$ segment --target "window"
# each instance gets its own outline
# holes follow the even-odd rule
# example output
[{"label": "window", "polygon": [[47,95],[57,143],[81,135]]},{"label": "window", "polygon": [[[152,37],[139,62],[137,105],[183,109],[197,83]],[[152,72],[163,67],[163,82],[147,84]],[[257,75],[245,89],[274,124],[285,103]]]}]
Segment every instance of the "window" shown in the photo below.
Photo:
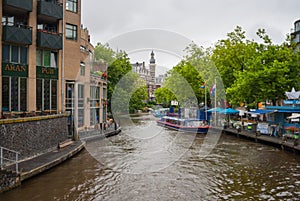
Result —
[{"label": "window", "polygon": [[66,39],[75,40],[77,40],[77,27],[76,25],[66,24]]},{"label": "window", "polygon": [[39,48],[36,52],[36,64],[37,66],[52,67],[57,67],[57,52],[55,52],[48,50],[39,50]]},{"label": "window", "polygon": [[89,55],[90,63],[94,62],[93,61],[93,52],[91,51],[89,51]]},{"label": "window", "polygon": [[294,29],[295,32],[300,31],[300,22],[296,22],[295,25],[295,31]]},{"label": "window", "polygon": [[84,108],[84,85],[80,84],[78,84],[78,107],[80,108]]},{"label": "window", "polygon": [[36,107],[37,111],[52,110],[57,110],[57,80],[41,79],[37,79],[36,82]]},{"label": "window", "polygon": [[28,48],[24,46],[19,46],[3,44],[2,47],[2,60],[3,62],[12,63],[24,64],[28,64]]},{"label": "window", "polygon": [[86,52],[87,51],[86,48],[87,47],[85,47],[81,45],[80,44],[80,48],[81,52]]},{"label": "window", "polygon": [[74,83],[67,83],[66,86],[66,110],[69,111],[73,111],[74,107],[73,109],[74,103]]},{"label": "window", "polygon": [[27,19],[29,17],[22,15],[14,15],[4,14],[2,17],[2,25],[11,26],[15,26],[19,27],[26,26],[28,24]]},{"label": "window", "polygon": [[80,64],[80,74],[81,76],[85,76],[85,64],[86,63],[82,62]]},{"label": "window", "polygon": [[36,82],[36,110],[38,111],[42,111],[43,109],[43,100],[42,95],[43,97],[42,93],[43,85],[43,80],[41,79],[37,79]]},{"label": "window", "polygon": [[2,44],[2,61],[5,62],[9,62],[10,60],[10,46],[8,45]]},{"label": "window", "polygon": [[84,124],[84,85],[82,84],[78,84],[78,127],[82,127]]},{"label": "window", "polygon": [[14,26],[14,20],[15,22],[14,17],[15,16],[2,16],[2,25],[13,26]]},{"label": "window", "polygon": [[74,12],[77,12],[77,7],[78,3],[77,0],[67,0],[66,3],[66,10]]},{"label": "window", "polygon": [[107,88],[102,87],[104,88],[101,90],[103,90],[103,94],[102,98],[105,99],[107,98]]},{"label": "window", "polygon": [[96,86],[91,86],[90,89],[90,124],[93,125],[97,123],[99,123],[99,119],[100,101],[100,88]]},{"label": "window", "polygon": [[50,86],[50,80],[48,80],[44,79],[43,82],[44,80],[43,95],[43,102],[44,106],[43,109],[46,110],[50,110],[50,103],[51,105],[50,101],[51,103],[50,98],[50,92],[51,94],[50,89],[51,89]]},{"label": "window", "polygon": [[3,77],[2,80],[2,110],[5,111],[27,111],[27,78],[17,77]]}]

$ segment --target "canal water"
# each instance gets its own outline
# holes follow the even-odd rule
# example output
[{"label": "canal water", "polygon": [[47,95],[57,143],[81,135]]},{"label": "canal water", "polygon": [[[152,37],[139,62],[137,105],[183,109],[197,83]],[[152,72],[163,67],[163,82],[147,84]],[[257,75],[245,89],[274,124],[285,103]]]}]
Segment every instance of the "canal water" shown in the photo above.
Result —
[{"label": "canal water", "polygon": [[85,150],[66,162],[40,175],[22,183],[21,187],[0,195],[0,201],[75,200],[183,200],[300,200],[300,156],[269,146],[222,134],[210,153],[204,156],[201,151],[202,146],[208,146],[203,135],[197,135],[180,133],[162,128],[157,126],[153,117],[149,116],[138,116],[122,121],[123,131],[119,135],[89,143]]}]

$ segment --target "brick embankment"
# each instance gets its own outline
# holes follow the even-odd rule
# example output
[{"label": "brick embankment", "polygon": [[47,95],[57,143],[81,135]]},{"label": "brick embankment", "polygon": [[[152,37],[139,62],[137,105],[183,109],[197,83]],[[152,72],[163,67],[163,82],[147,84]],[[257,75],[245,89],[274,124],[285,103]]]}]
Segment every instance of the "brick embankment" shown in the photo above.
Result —
[{"label": "brick embankment", "polygon": [[61,149],[58,148],[54,150],[33,158],[29,160],[26,160],[20,163],[19,162],[19,166],[21,174],[21,181],[27,179],[45,171],[61,163],[70,158],[79,152],[84,148],[85,143],[81,141],[74,141],[73,143]]},{"label": "brick embankment", "polygon": [[75,141],[69,145],[61,149],[57,148],[54,148],[50,151],[35,157],[32,157],[28,159],[24,159],[24,160],[18,163],[19,169],[18,175],[15,171],[15,165],[10,166],[0,172],[1,177],[0,184],[0,193],[11,189],[21,185],[21,182],[32,177],[41,173],[61,163],[70,158],[79,152],[84,149],[85,142],[81,141]]}]

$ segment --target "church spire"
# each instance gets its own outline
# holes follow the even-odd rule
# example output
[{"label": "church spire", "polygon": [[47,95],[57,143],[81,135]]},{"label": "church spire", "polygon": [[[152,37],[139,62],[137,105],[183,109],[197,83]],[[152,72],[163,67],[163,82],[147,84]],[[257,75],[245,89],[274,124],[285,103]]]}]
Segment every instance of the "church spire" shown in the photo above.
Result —
[{"label": "church spire", "polygon": [[150,64],[155,64],[155,62],[154,53],[152,49],[151,55]]}]

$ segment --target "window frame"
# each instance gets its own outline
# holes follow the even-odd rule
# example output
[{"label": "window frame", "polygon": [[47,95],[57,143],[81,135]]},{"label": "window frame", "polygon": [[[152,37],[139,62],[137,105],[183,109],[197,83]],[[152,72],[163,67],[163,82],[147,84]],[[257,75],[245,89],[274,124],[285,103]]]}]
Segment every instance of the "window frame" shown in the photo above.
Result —
[{"label": "window frame", "polygon": [[82,62],[80,64],[80,74],[81,76],[85,76],[85,64],[86,63]]},{"label": "window frame", "polygon": [[[2,62],[12,63],[17,64],[23,64],[28,65],[28,47],[26,46],[21,46],[9,44],[4,44],[6,43],[2,44]],[[3,60],[4,57],[3,56],[6,52],[3,51],[3,46],[9,47],[8,48],[8,60]],[[17,48],[17,61],[12,61],[13,57],[16,57],[12,55],[13,49],[13,48]],[[22,54],[26,54],[25,56]],[[25,59],[25,61],[22,60]]]},{"label": "window frame", "polygon": [[78,0],[66,0],[66,10],[69,11],[76,13],[78,12]]},{"label": "window frame", "polygon": [[[65,28],[66,30],[66,39],[68,40],[72,40],[77,41],[78,35],[78,29],[77,25],[69,24],[67,23]],[[69,35],[68,31],[72,33]]]},{"label": "window frame", "polygon": [[[57,101],[58,95],[58,82],[57,80],[49,79],[36,79],[36,109],[37,111],[42,110],[40,111],[49,110],[56,110],[56,112],[58,108],[57,107],[58,99]],[[49,89],[47,92],[45,86],[48,85]],[[55,94],[54,95],[53,90],[55,90]],[[48,84],[46,83],[47,81],[48,83]],[[48,106],[47,107],[47,108],[44,107]]]},{"label": "window frame", "polygon": [[[36,53],[36,65],[39,66],[55,68],[58,68],[58,52],[50,50],[41,49],[37,49],[36,52],[41,52],[41,54]],[[45,52],[50,53],[49,56],[49,66],[47,65],[45,65]],[[37,61],[38,57],[40,60],[40,62]],[[54,65],[51,64],[56,64]]]},{"label": "window frame", "polygon": [[[2,99],[2,110],[4,105],[8,111],[28,111],[28,78],[24,77],[2,76],[2,87],[3,86],[6,86],[6,91],[2,90],[2,97],[7,97],[8,94],[8,98],[4,99]],[[13,86],[11,86],[15,83],[17,87],[14,92],[17,94],[12,94]],[[5,81],[9,81],[5,85],[3,83]],[[4,103],[4,100],[7,100],[6,103]],[[25,87],[24,85],[25,82]]]}]

